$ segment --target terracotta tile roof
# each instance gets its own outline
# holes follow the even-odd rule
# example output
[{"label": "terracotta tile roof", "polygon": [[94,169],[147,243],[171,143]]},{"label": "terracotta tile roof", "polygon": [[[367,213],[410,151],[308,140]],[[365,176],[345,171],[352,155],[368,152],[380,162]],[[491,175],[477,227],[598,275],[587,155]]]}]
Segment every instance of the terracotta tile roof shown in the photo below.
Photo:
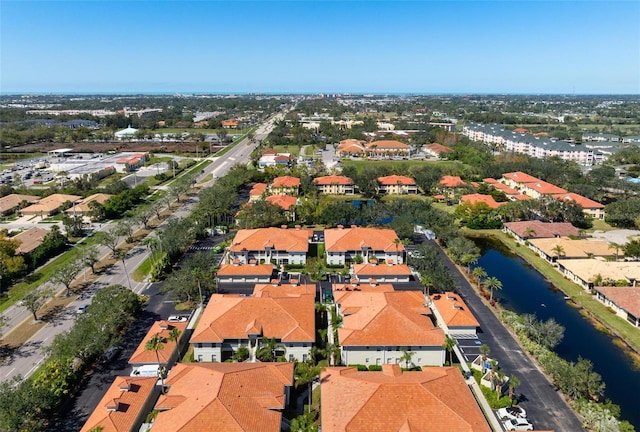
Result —
[{"label": "terracotta tile roof", "polygon": [[377,177],[377,182],[382,185],[416,185],[415,180],[410,177],[394,175],[389,176]]},{"label": "terracotta tile roof", "polygon": [[36,196],[17,194],[10,194],[0,198],[0,214],[5,213],[17,207],[24,201],[31,203],[37,202],[41,197]]},{"label": "terracotta tile roof", "polygon": [[635,317],[640,317],[640,287],[595,287],[596,291],[600,292],[609,300]]},{"label": "terracotta tile roof", "polygon": [[272,195],[265,198],[265,200],[271,204],[279,206],[285,210],[290,210],[291,208],[296,206],[297,202],[297,197],[288,195]]},{"label": "terracotta tile roof", "polygon": [[293,159],[293,156],[289,155],[284,155],[280,154],[276,156],[275,156],[274,160],[277,161],[288,161]]},{"label": "terracotta tile roof", "polygon": [[87,197],[83,199],[72,207],[66,210],[66,213],[72,214],[74,213],[87,213],[91,211],[89,203],[94,201],[103,205],[113,195],[101,193],[97,193]]},{"label": "terracotta tile roof", "polygon": [[459,295],[452,292],[446,292],[443,294],[433,294],[430,296],[435,306],[439,312],[447,326],[452,327],[456,327],[465,326],[463,327],[473,326],[477,327],[480,325],[475,317],[464,302]]},{"label": "terracotta tile roof", "polygon": [[257,197],[261,196],[266,193],[268,186],[267,184],[263,183],[258,183],[253,186],[253,187],[249,193],[250,197]]},{"label": "terracotta tile roof", "polygon": [[238,230],[230,247],[230,251],[235,252],[239,252],[244,250],[253,251],[264,250],[268,246],[280,251],[299,252],[307,252],[309,248],[309,237],[310,239],[314,231],[307,229],[259,228],[261,229],[244,229]]},{"label": "terracotta tile roof", "polygon": [[225,294],[213,294],[191,338],[190,343],[204,342],[206,343],[221,342],[226,339],[249,339],[247,328],[256,327],[264,337],[275,338],[285,342],[315,342],[315,292],[311,295],[305,295],[281,297],[241,297],[237,295]]},{"label": "terracotta tile roof", "polygon": [[515,128],[513,131],[513,132],[518,133],[529,133],[529,130],[525,128]]},{"label": "terracotta tile roof", "polygon": [[81,196],[70,195],[60,194],[53,194],[49,196],[42,199],[37,203],[22,209],[22,212],[26,214],[41,213],[48,213],[53,211],[59,208],[63,204],[68,201],[75,202],[81,199]]},{"label": "terracotta tile roof", "polygon": [[428,144],[424,146],[433,152],[438,154],[443,153],[452,153],[454,150],[449,147],[436,143],[432,143],[434,144]]},{"label": "terracotta tile roof", "polygon": [[116,378],[83,426],[80,432],[88,432],[101,426],[101,432],[130,432],[140,426],[144,417],[140,420],[141,411],[152,396],[157,381],[156,377],[121,377]]},{"label": "terracotta tile roof", "polygon": [[520,195],[520,193],[518,190],[511,188],[504,184],[499,182],[497,182],[493,184],[490,184],[496,189],[501,191],[507,195]]},{"label": "terracotta tile roof", "polygon": [[585,197],[574,193],[568,192],[564,193],[554,194],[553,197],[564,201],[573,201],[575,202],[585,209],[603,209],[606,207],[602,204]]},{"label": "terracotta tile roof", "polygon": [[532,199],[530,196],[522,194],[518,194],[516,195],[512,195],[511,197],[517,200],[523,201],[527,200],[531,200]]},{"label": "terracotta tile roof", "polygon": [[353,273],[359,277],[368,276],[410,276],[412,273],[407,264],[374,264],[376,265],[368,264],[353,264]]},{"label": "terracotta tile roof", "polygon": [[348,177],[344,176],[330,175],[332,176],[328,176],[318,177],[313,180],[316,185],[353,185],[354,183],[352,179]]},{"label": "terracotta tile roof", "polygon": [[444,186],[447,187],[457,187],[464,186],[467,184],[458,176],[454,176],[446,175],[441,178],[439,184]]},{"label": "terracotta tile roof", "polygon": [[[396,252],[396,246],[394,240],[398,238],[394,230],[388,229],[361,227],[343,228],[325,229],[325,250],[328,252],[343,252],[360,250],[364,247],[368,247],[375,251]],[[403,245],[400,242],[397,246],[398,253],[405,250]]]},{"label": "terracotta tile roof", "polygon": [[391,150],[409,150],[410,146],[409,145],[396,140],[377,140],[379,141],[374,141],[368,144],[366,148],[368,151]]},{"label": "terracotta tile roof", "polygon": [[16,250],[16,254],[25,254],[30,252],[37,248],[41,244],[45,237],[49,232],[48,230],[37,227],[33,227],[14,236],[10,239],[20,241],[20,244]]},{"label": "terracotta tile roof", "polygon": [[399,346],[435,346],[442,347],[444,340],[444,334],[442,330],[435,327],[428,315],[432,312],[424,304],[424,295],[419,291],[377,292],[351,291],[334,300],[340,305],[344,314],[343,327],[338,329],[338,334],[340,345],[345,346],[380,346],[384,345]]},{"label": "terracotta tile roof", "polygon": [[278,177],[273,180],[271,184],[271,188],[285,188],[300,187],[300,179],[295,177],[287,176],[281,176],[283,177]]},{"label": "terracotta tile roof", "polygon": [[492,178],[485,178],[484,177],[483,182],[491,185],[496,185],[494,184],[499,183],[496,179]]},{"label": "terracotta tile roof", "polygon": [[359,372],[354,368],[326,368],[321,375],[322,432],[377,432],[381,431],[424,432],[490,432],[491,430],[471,392],[457,367],[429,367],[419,371],[401,372],[399,365],[383,365],[383,372]]},{"label": "terracotta tile roof", "polygon": [[316,284],[311,284],[256,284],[253,293],[253,297],[269,297],[273,298],[288,297],[298,297],[302,295],[311,295],[315,296],[316,292]]},{"label": "terracotta tile roof", "polygon": [[589,239],[573,240],[566,237],[560,238],[548,238],[530,239],[529,242],[534,246],[549,256],[557,256],[553,249],[558,245],[562,247],[564,251],[563,258],[587,258],[591,256],[589,255],[606,257],[615,255],[615,250],[609,247],[609,242],[602,240],[593,240]]},{"label": "terracotta tile roof", "polygon": [[573,235],[577,236],[579,234],[579,230],[568,222],[557,223],[549,222],[544,222],[536,220],[527,221],[512,222],[504,223],[505,227],[517,234],[520,237],[524,238],[526,233],[529,228],[535,232],[529,234],[529,238],[559,237],[563,236],[567,237]]},{"label": "terracotta tile roof", "polygon": [[[128,363],[136,365],[151,364],[158,364],[158,358],[160,359],[160,364],[166,364],[177,348],[179,340],[174,342],[168,340],[169,334],[173,328],[177,328],[180,332],[180,339],[185,335],[185,331],[189,322],[181,322],[155,321],[137,348],[131,356]],[[147,351],[145,348],[146,343],[158,334],[163,340],[163,348],[158,351],[158,357],[154,351]]]},{"label": "terracotta tile roof", "polygon": [[484,195],[475,193],[477,194],[469,194],[461,196],[461,201],[467,203],[474,205],[480,203],[486,203],[489,207],[494,209],[499,207],[507,203],[503,202],[496,202],[494,198],[490,195]]},{"label": "terracotta tile roof", "polygon": [[541,194],[562,194],[567,193],[567,191],[559,187],[544,181],[539,180],[539,181],[526,184],[526,187],[534,190]]},{"label": "terracotta tile roof", "polygon": [[391,283],[386,283],[373,285],[366,283],[341,283],[339,284],[332,284],[332,289],[334,298],[342,298],[347,293],[352,291],[375,292],[391,292],[396,291]]},{"label": "terracotta tile roof", "polygon": [[239,276],[243,275],[250,276],[268,276],[272,274],[274,266],[271,264],[255,264],[257,265],[249,264],[223,264],[217,272],[217,276]]},{"label": "terracotta tile roof", "polygon": [[366,142],[360,140],[352,139],[341,140],[336,150],[337,153],[363,153],[365,148]]},{"label": "terracotta tile roof", "polygon": [[286,401],[285,388],[293,385],[293,363],[228,363],[178,364],[172,368],[165,385],[169,386],[168,394],[160,397],[156,405],[160,411],[153,425],[153,432],[219,431],[258,432],[280,432],[282,416],[280,410],[284,409]]},{"label": "terracotta tile roof", "polygon": [[516,172],[503,173],[503,178],[506,178],[514,181],[520,183],[528,183],[541,181],[541,180],[537,178],[523,172],[518,171]]}]

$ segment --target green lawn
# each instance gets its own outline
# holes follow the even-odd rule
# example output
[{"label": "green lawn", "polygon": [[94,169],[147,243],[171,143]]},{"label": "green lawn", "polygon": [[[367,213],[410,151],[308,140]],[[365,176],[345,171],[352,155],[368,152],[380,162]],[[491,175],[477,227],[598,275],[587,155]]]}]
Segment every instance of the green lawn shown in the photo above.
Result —
[{"label": "green lawn", "polygon": [[[154,130],[155,133],[170,134],[183,133],[200,134],[218,134],[222,129],[198,128],[162,128]],[[224,129],[227,133],[228,137],[229,136],[240,134],[243,135],[249,132],[251,129]]]},{"label": "green lawn", "polygon": [[152,260],[150,256],[149,256],[136,268],[132,274],[132,278],[137,282],[143,282],[145,278],[149,275],[152,267]]},{"label": "green lawn", "polygon": [[[292,155],[297,157],[299,155],[301,147],[297,145],[278,145],[274,146],[269,147],[278,153],[288,153]],[[307,150],[313,153],[314,150],[312,146]]]},{"label": "green lawn", "polygon": [[[499,230],[465,230],[465,235],[472,237],[491,237],[500,241],[512,251],[523,258],[548,280],[561,290],[574,301],[616,333],[621,338],[633,347],[636,351],[640,352],[640,332],[610,310],[576,284],[564,278],[557,270],[527,247],[516,243],[511,237]],[[609,332],[600,324],[595,324],[600,331]]]},{"label": "green lawn", "polygon": [[599,231],[609,231],[617,229],[618,228],[613,227],[602,220],[596,219],[594,220],[593,221],[593,225],[592,229],[588,230],[588,232]]}]

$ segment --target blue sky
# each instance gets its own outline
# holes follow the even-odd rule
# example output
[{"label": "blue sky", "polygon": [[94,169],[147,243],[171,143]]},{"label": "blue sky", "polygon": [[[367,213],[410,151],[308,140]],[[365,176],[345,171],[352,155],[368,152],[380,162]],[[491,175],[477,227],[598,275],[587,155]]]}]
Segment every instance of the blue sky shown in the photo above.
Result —
[{"label": "blue sky", "polygon": [[449,93],[640,93],[640,1],[589,0],[585,1],[396,1],[97,1],[0,0],[0,92],[126,92],[256,92]]}]

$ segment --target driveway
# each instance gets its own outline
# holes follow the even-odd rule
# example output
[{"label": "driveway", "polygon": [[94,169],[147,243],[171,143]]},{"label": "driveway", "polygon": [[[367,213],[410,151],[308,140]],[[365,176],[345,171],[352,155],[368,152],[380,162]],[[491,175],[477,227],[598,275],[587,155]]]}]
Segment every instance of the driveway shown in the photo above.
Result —
[{"label": "driveway", "polygon": [[580,420],[545,376],[523,351],[513,337],[480,298],[468,282],[437,244],[436,246],[439,254],[450,271],[460,294],[479,322],[481,327],[478,337],[491,348],[491,357],[497,359],[500,366],[507,376],[515,375],[519,378],[521,383],[516,390],[522,407],[526,409],[530,420],[534,425],[536,430],[553,430],[557,432],[574,432],[583,430]]},{"label": "driveway", "polygon": [[611,243],[615,243],[623,245],[632,240],[640,236],[640,231],[636,230],[615,230],[611,231],[595,231],[592,235],[594,238],[603,239]]}]

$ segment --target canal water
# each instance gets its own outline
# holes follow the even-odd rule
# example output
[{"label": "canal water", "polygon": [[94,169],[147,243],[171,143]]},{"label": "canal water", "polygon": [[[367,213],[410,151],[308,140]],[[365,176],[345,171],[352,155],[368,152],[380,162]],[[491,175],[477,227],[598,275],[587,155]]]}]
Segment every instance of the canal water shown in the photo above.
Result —
[{"label": "canal water", "polygon": [[541,320],[553,318],[565,328],[564,338],[554,351],[565,360],[576,362],[579,357],[589,359],[593,364],[594,371],[600,374],[606,385],[605,397],[621,407],[621,418],[633,424],[637,431],[640,431],[640,397],[637,392],[640,387],[640,370],[635,368],[632,361],[620,348],[615,345],[610,337],[599,331],[573,307],[564,299],[564,294],[556,289],[539,273],[525,261],[512,253],[500,243],[489,239],[473,239],[482,252],[477,264],[485,269],[488,275],[497,277],[503,284],[501,291],[494,290],[494,297],[498,298],[502,306],[519,314],[534,314]]}]

